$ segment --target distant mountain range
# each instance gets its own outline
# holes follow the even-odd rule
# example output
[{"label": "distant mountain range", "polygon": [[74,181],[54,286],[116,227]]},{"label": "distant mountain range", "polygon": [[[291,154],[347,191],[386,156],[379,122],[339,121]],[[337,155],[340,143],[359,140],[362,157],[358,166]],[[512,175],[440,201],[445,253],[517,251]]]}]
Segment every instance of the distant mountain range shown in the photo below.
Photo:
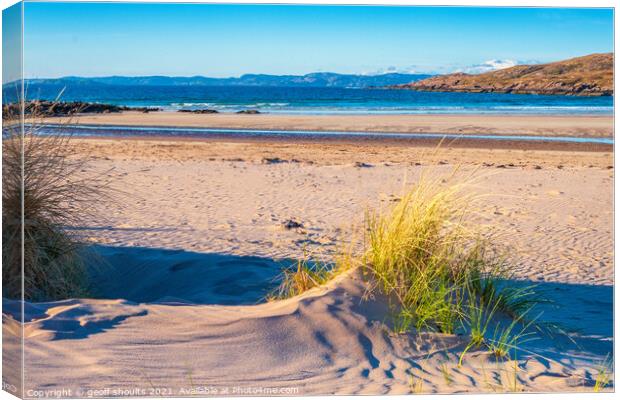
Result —
[{"label": "distant mountain range", "polygon": [[613,74],[614,58],[613,53],[602,53],[589,55],[551,63],[532,65],[520,65],[495,71],[474,75],[458,73],[436,76],[406,84],[390,85],[390,89],[408,89],[418,91],[456,92],[481,93],[493,92],[502,93],[565,95],[598,96],[613,96]]},{"label": "distant mountain range", "polygon": [[303,75],[283,75],[249,74],[231,78],[216,78],[200,76],[186,77],[151,76],[128,77],[124,76],[94,77],[77,77],[73,76],[49,79],[28,79],[27,84],[32,85],[76,86],[87,85],[143,86],[246,86],[313,87],[358,88],[381,87],[409,83],[430,77],[432,75],[418,74],[409,74],[391,73],[379,75],[359,75],[322,72]]}]

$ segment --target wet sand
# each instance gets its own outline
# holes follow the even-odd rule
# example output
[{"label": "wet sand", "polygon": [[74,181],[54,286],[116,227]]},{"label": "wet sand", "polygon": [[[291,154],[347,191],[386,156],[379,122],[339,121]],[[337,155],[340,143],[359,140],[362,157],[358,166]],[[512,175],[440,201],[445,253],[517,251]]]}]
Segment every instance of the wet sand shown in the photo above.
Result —
[{"label": "wet sand", "polygon": [[[283,130],[354,131],[377,132],[476,134],[535,135],[600,137],[613,137],[613,116],[527,115],[490,115],[486,114],[472,115],[443,115],[291,115],[263,114],[254,115],[232,114],[195,114],[172,112],[154,112],[148,113],[128,112],[104,114],[81,115],[71,119],[76,123],[87,124],[194,127]],[[58,122],[60,118],[47,118],[46,122]]]}]

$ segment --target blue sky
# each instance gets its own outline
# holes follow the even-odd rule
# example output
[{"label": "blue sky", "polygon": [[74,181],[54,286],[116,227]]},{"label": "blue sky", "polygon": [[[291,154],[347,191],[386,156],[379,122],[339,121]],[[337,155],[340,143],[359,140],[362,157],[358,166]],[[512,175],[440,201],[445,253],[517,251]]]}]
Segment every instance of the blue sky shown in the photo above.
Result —
[{"label": "blue sky", "polygon": [[424,72],[479,71],[520,62],[548,62],[596,52],[613,52],[613,13],[611,9],[398,7],[358,6],[285,6],[183,4],[45,3],[32,2],[25,5],[25,41],[24,60],[26,77],[137,75],[171,75],[180,76],[201,75],[218,77],[237,76],[245,73],[300,74],[318,71],[328,71],[345,73]]}]

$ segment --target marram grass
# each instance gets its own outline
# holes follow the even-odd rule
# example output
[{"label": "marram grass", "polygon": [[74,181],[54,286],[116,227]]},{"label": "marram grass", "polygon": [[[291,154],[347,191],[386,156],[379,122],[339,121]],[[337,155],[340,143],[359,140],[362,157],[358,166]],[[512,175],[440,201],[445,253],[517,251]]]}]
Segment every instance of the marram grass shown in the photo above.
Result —
[{"label": "marram grass", "polygon": [[417,184],[403,195],[399,203],[384,211],[371,211],[367,213],[367,250],[365,254],[365,264],[375,278],[379,289],[396,299],[395,309],[395,324],[397,331],[404,332],[412,327],[453,334],[467,316],[468,304],[476,294],[497,296],[495,278],[504,267],[503,262],[489,247],[488,242],[482,239],[479,233],[468,224],[470,215],[474,212],[471,208],[475,197],[465,189],[473,178],[465,177],[459,182],[456,174],[446,178],[429,179],[423,175]]},{"label": "marram grass", "polygon": [[306,257],[297,260],[295,264],[289,268],[283,270],[282,272],[280,285],[268,296],[268,300],[275,300],[293,297],[303,293],[313,288],[324,284],[330,280],[334,273],[333,265],[313,261]]},{"label": "marram grass", "polygon": [[537,294],[535,286],[515,287],[509,284],[511,265],[484,235],[471,219],[476,213],[475,203],[480,200],[470,190],[475,181],[474,176],[464,177],[453,175],[431,179],[423,175],[415,186],[403,195],[399,203],[384,211],[369,211],[366,216],[367,249],[364,255],[364,265],[374,278],[377,288],[393,299],[393,329],[398,333],[416,331],[434,331],[448,334],[465,333],[470,339],[462,352],[458,365],[469,350],[487,348],[498,358],[506,357],[509,351],[517,348],[524,338],[530,340],[527,330],[535,321],[528,316],[534,306],[542,300]]},{"label": "marram grass", "polygon": [[88,157],[78,153],[70,136],[59,134],[43,136],[39,134],[36,113],[34,109],[31,124],[26,126],[23,134],[18,123],[19,116],[5,115],[2,144],[3,182],[2,236],[2,271],[4,296],[35,301],[63,299],[85,295],[89,286],[84,254],[85,248],[78,237],[68,228],[80,226],[86,217],[92,216],[101,200],[111,199],[107,175],[93,171],[88,164]]},{"label": "marram grass", "polygon": [[354,256],[353,248],[356,242],[353,238],[347,247],[342,247],[338,249],[335,259],[331,262],[322,260],[326,257],[314,257],[313,254],[305,250],[302,258],[296,260],[293,264],[288,267],[283,269],[279,277],[279,285],[266,296],[267,301],[279,300],[294,297],[303,293],[311,289],[325,284],[340,274],[359,266],[360,260]]}]

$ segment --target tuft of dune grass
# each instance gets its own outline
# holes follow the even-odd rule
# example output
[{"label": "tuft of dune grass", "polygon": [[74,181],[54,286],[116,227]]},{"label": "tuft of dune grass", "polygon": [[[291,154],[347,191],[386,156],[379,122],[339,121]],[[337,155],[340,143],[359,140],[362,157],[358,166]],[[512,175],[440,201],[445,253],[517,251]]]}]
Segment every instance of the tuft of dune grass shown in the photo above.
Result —
[{"label": "tuft of dune grass", "polygon": [[2,226],[3,241],[2,270],[4,296],[36,301],[51,300],[82,296],[87,293],[88,280],[82,242],[68,229],[81,226],[85,218],[94,214],[98,204],[110,196],[108,176],[89,169],[88,157],[77,153],[70,136],[61,134],[40,135],[35,109],[30,123],[24,126],[19,115],[3,116],[2,164],[3,195]]},{"label": "tuft of dune grass", "polygon": [[[455,172],[451,175],[431,178],[423,174],[417,184],[403,194],[400,202],[385,210],[366,212],[366,250],[363,264],[374,279],[376,288],[392,299],[393,323],[395,332],[432,331],[455,335],[459,331],[469,335],[470,341],[463,352],[484,347],[490,350],[499,357],[503,357],[523,339],[527,336],[525,332],[534,321],[527,317],[531,309],[541,301],[533,285],[517,288],[510,284],[512,266],[481,229],[472,221],[477,212],[476,204],[480,199],[473,191],[477,178],[473,175],[464,176]],[[512,322],[502,324],[500,319],[508,319]]]},{"label": "tuft of dune grass", "polygon": [[353,268],[356,264],[357,260],[352,257],[352,253],[350,249],[341,249],[335,261],[331,262],[322,260],[305,251],[303,257],[296,260],[293,264],[288,267],[283,269],[279,277],[279,285],[265,297],[268,301],[281,300],[297,296],[313,288],[321,286],[327,283],[340,274]]},{"label": "tuft of dune grass", "polygon": [[297,296],[311,289],[322,285],[328,282],[335,274],[335,267],[331,264],[318,262],[305,257],[298,260],[288,268],[283,270],[280,279],[280,283],[276,289],[268,295],[268,300],[279,300]]},{"label": "tuft of dune grass", "polygon": [[487,260],[480,258],[482,242],[463,222],[467,219],[472,196],[463,190],[468,182],[459,181],[453,176],[446,178],[430,179],[423,175],[418,183],[403,195],[400,202],[385,211],[370,211],[366,213],[367,249],[365,256],[365,264],[374,277],[380,290],[396,299],[394,321],[395,329],[400,332],[408,331],[412,327],[449,333],[453,333],[464,316],[467,284],[476,276],[483,275]]}]

